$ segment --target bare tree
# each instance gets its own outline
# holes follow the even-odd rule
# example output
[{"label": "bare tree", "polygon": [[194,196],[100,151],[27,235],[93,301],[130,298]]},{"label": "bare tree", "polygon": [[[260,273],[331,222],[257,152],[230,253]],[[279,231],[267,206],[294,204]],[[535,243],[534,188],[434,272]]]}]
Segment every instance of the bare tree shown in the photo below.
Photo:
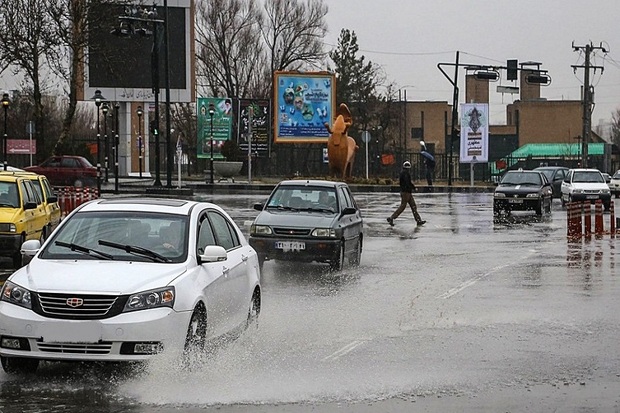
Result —
[{"label": "bare tree", "polygon": [[3,28],[0,32],[0,57],[5,63],[14,67],[16,71],[24,74],[25,78],[32,88],[33,110],[33,117],[35,124],[35,135],[38,148],[43,148],[44,126],[44,107],[42,100],[45,84],[43,77],[47,61],[58,60],[54,52],[59,41],[53,34],[52,24],[46,12],[46,4],[44,0],[12,0],[0,2],[0,21],[4,21]]},{"label": "bare tree", "polygon": [[327,30],[325,18],[329,8],[320,0],[308,0],[304,2],[295,0],[265,0],[266,19],[260,28],[269,53],[271,73],[282,70],[297,70],[309,65],[320,66],[325,56],[323,48],[323,40]]},{"label": "bare tree", "polygon": [[263,19],[257,2],[238,0],[212,0],[198,3],[197,8],[197,59],[199,67],[198,71],[204,79],[204,87],[212,96],[231,96],[246,97],[252,88],[259,84],[260,74],[260,69],[264,64],[264,56],[260,39],[259,25]]}]

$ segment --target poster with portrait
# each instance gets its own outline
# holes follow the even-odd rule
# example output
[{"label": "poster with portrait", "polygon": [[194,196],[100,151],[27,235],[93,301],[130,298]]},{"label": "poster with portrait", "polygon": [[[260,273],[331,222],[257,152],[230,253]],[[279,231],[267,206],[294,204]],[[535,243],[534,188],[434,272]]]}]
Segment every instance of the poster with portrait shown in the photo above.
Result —
[{"label": "poster with portrait", "polygon": [[488,162],[488,139],[489,131],[488,104],[483,103],[460,104],[461,112],[460,156],[460,163],[471,163]]},{"label": "poster with portrait", "polygon": [[222,160],[221,148],[224,142],[230,139],[232,130],[233,111],[232,98],[198,98],[197,103],[197,129],[198,133],[197,140],[197,157],[209,159],[213,156],[213,159]]},{"label": "poster with portrait", "polygon": [[[239,147],[245,153],[247,153],[250,141],[252,153],[262,157],[268,156],[269,150],[269,133],[271,126],[270,106],[270,101],[265,99],[239,99],[239,128]],[[251,126],[250,123],[250,116],[251,118]]]},{"label": "poster with portrait", "polygon": [[274,118],[275,130],[274,143],[327,143],[329,134],[323,123],[332,124],[335,107],[335,75],[327,72],[274,72]]}]

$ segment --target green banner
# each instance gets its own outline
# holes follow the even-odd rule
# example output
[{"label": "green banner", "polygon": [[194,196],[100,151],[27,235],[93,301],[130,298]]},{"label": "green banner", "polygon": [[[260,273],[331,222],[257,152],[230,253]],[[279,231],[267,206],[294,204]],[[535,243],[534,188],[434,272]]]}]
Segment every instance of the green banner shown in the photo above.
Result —
[{"label": "green banner", "polygon": [[197,140],[197,157],[208,159],[223,159],[221,152],[222,145],[225,141],[230,139],[232,131],[233,109],[232,98],[198,98],[197,105],[197,129],[198,133]]}]

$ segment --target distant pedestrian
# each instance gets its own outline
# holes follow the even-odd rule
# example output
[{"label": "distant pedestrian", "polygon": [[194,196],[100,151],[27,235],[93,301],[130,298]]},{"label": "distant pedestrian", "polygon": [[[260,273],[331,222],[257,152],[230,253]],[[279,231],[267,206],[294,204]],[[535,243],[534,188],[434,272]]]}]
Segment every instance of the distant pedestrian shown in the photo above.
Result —
[{"label": "distant pedestrian", "polygon": [[413,193],[416,189],[411,179],[410,171],[411,167],[411,163],[409,161],[405,161],[402,166],[402,169],[399,178],[399,182],[401,201],[400,205],[396,211],[391,216],[386,219],[391,226],[394,226],[394,221],[406,208],[408,204],[411,209],[418,226],[425,224],[426,220],[422,220],[417,210],[417,207],[413,195]]},{"label": "distant pedestrian", "polygon": [[427,151],[424,141],[421,142],[422,149],[421,154],[424,160],[424,163],[426,167],[426,175],[427,185],[430,187],[434,186],[432,181],[434,174],[434,170],[436,163],[434,156]]}]

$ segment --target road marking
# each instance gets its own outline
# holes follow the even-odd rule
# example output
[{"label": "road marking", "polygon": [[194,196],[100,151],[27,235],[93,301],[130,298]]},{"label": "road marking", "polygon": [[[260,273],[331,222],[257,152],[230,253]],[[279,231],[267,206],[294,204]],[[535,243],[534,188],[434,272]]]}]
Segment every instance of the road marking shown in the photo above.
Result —
[{"label": "road marking", "polygon": [[328,356],[323,359],[323,361],[334,360],[336,360],[345,355],[349,353],[359,346],[365,342],[366,341],[360,340],[355,340]]},{"label": "road marking", "polygon": [[477,282],[485,278],[494,273],[507,267],[513,266],[521,262],[536,252],[536,250],[530,250],[530,252],[517,260],[513,262],[502,265],[497,266],[493,268],[489,271],[474,278],[466,281],[456,287],[451,289],[435,298],[439,299],[447,299],[457,294],[467,288],[473,285]]}]

